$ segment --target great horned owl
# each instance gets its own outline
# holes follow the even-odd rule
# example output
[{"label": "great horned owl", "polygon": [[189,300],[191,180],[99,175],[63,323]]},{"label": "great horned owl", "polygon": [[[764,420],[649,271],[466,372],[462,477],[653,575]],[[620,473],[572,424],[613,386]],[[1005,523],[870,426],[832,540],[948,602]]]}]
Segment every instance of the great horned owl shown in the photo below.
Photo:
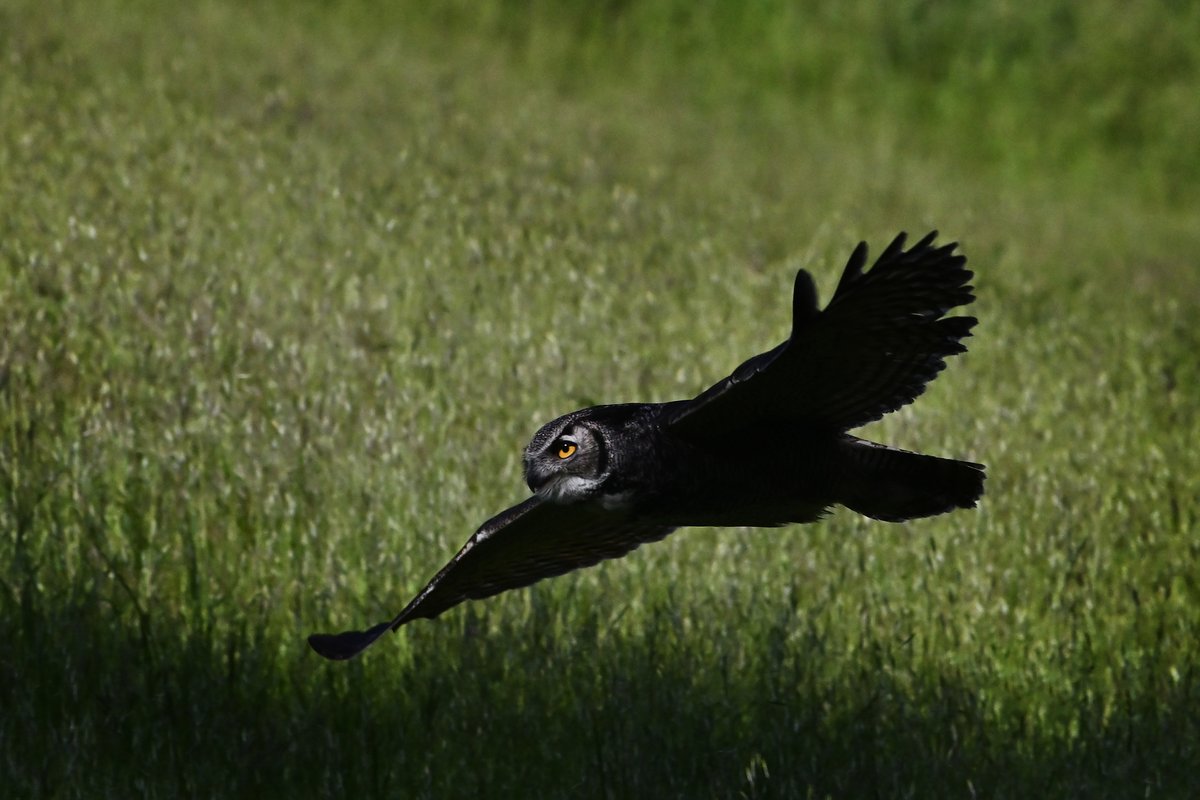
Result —
[{"label": "great horned owl", "polygon": [[813,278],[801,269],[794,283],[792,329],[788,340],[740,365],[732,374],[692,399],[665,403],[605,405],[576,410],[545,425],[536,433],[524,454],[524,478],[534,495],[486,522],[396,617],[364,631],[312,635],[308,644],[325,658],[346,659],[356,655],[386,632],[417,618],[432,618],[468,599],[483,598],[625,554],[684,526],[774,526],[815,521],[836,503],[877,520],[897,522],[975,506],[983,491],[984,467],[980,464],[909,452],[862,440],[846,433],[914,400],[945,366],[945,358],[966,351],[961,341],[977,322],[974,317],[944,317],[949,310],[974,300],[965,258],[955,253],[956,244],[934,247],[935,231],[906,251],[901,233],[865,273],[867,246],[861,242],[851,256],[829,304],[819,311]]}]

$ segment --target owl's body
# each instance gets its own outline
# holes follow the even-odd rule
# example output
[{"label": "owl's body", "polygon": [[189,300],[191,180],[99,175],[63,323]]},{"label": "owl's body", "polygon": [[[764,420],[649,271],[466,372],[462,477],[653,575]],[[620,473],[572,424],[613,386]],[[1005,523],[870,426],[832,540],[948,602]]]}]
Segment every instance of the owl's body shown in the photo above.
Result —
[{"label": "owl's body", "polygon": [[[659,404],[629,404],[598,406],[574,412],[544,425],[527,448],[525,476],[530,489],[547,502],[591,505],[669,527],[770,527],[816,521],[837,503],[878,519],[891,521],[935,514],[976,499],[982,476],[977,465],[890,448],[813,425],[750,420],[734,433],[712,437],[677,434],[668,427],[679,402]],[[565,434],[579,446],[592,445],[590,440],[603,439],[604,463],[585,479],[554,468],[555,453],[545,454]]]},{"label": "owl's body", "polygon": [[[821,452],[831,448],[813,436],[790,437],[787,450],[777,448],[778,435],[765,431],[746,431],[754,438],[727,437],[725,441],[692,441],[674,434],[662,424],[674,403],[605,405],[581,410],[547,424],[534,439],[526,454],[526,481],[534,492],[549,502],[595,504],[669,526],[768,526],[816,520],[828,505],[826,479],[821,473]],[[604,437],[606,458],[597,481],[572,486],[570,474],[555,481],[555,473],[546,474],[538,469],[539,452],[567,431],[586,427],[596,437]]]},{"label": "owl's body", "polygon": [[694,399],[654,404],[601,405],[572,412],[541,427],[525,450],[524,474],[533,496],[484,523],[456,555],[395,618],[365,631],[310,636],[310,645],[325,658],[351,658],[386,632],[417,618],[433,618],[464,600],[481,598],[616,557],[686,526],[775,526],[816,521],[836,504],[879,520],[898,522],[974,506],[983,492],[984,468],[979,464],[904,451],[856,438],[848,432],[914,400],[945,365],[945,358],[966,351],[961,343],[976,322],[972,317],[945,317],[949,310],[974,300],[964,258],[954,253],[955,244],[933,248],[933,233],[905,252],[903,233],[886,249],[869,272],[863,272],[867,248],[861,243],[849,260],[831,302],[819,311],[814,283],[805,271],[798,272],[793,295],[791,335],[777,347],[753,357]]}]

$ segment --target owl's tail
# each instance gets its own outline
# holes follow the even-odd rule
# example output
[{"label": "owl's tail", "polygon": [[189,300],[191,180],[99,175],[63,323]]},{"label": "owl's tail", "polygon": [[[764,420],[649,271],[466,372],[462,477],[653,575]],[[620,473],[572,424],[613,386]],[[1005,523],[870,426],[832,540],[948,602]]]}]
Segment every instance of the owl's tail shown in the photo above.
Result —
[{"label": "owl's tail", "polygon": [[954,509],[975,507],[984,490],[985,466],[976,463],[936,457],[897,449],[847,436],[844,449],[844,471],[840,503],[857,512],[879,520],[896,522],[940,514]]}]

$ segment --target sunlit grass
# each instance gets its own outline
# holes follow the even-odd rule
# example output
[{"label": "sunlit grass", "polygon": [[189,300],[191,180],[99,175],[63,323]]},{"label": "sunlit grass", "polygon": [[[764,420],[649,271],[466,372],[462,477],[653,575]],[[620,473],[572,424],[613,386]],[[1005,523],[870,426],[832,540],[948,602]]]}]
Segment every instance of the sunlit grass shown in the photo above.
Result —
[{"label": "sunlit grass", "polygon": [[[1168,205],[1161,175],[1140,176],[1119,148],[1088,144],[1089,175],[978,156],[946,108],[935,125],[871,108],[892,91],[922,93],[918,76],[829,85],[726,107],[693,91],[670,92],[669,72],[697,69],[689,58],[664,62],[655,81],[634,81],[598,56],[576,75],[554,71],[558,41],[501,47],[469,30],[433,30],[427,14],[395,11],[376,23],[352,7],[244,10],[214,2],[177,12],[104,4],[0,9],[0,270],[0,771],[15,796],[865,796],[1187,796],[1197,789],[1200,459],[1197,208],[1186,196]],[[305,634],[383,619],[411,596],[483,519],[523,497],[519,453],[541,421],[589,403],[688,397],[786,334],[793,271],[810,267],[826,298],[852,245],[936,226],[961,242],[978,274],[978,336],[918,404],[865,432],[888,443],[987,462],[988,492],[980,510],[894,527],[840,513],[819,525],[767,531],[686,531],[623,560],[416,623],[351,664],[325,664],[304,647]],[[824,102],[850,104],[865,116],[811,113]],[[1107,174],[1134,194],[1094,191]]]}]

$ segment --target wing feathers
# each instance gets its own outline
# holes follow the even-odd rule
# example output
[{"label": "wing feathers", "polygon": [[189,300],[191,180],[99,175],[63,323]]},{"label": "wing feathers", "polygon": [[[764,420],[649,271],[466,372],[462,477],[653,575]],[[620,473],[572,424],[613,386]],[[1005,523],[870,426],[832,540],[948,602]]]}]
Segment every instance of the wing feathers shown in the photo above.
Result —
[{"label": "wing feathers", "polygon": [[468,599],[481,599],[624,555],[644,543],[662,539],[674,529],[583,506],[548,504],[533,496],[486,522],[395,618],[364,631],[350,631],[339,634],[317,634],[309,637],[309,644],[318,654],[331,659],[347,659],[359,653],[387,632],[417,618],[432,618]]},{"label": "wing feathers", "polygon": [[[850,257],[844,269],[843,274],[835,291],[835,296],[842,292],[843,288],[854,282],[861,274],[868,255],[868,247],[866,241],[860,241]],[[902,241],[903,234],[896,240]]]},{"label": "wing feathers", "polygon": [[796,331],[808,324],[819,316],[818,299],[817,291],[811,275],[801,268],[797,274],[794,286],[793,299],[793,336],[796,335]]},{"label": "wing feathers", "polygon": [[968,336],[977,321],[972,317],[944,317],[953,309],[973,302],[972,274],[954,243],[933,247],[937,232],[932,232],[905,251],[905,234],[898,235],[866,272],[867,245],[860,242],[848,260],[833,296],[823,311],[813,312],[806,299],[816,293],[801,285],[812,281],[804,271],[797,275],[792,336],[785,343],[744,363],[725,379],[679,407],[670,423],[672,431],[694,438],[726,435],[766,419],[849,431],[913,401],[946,365],[946,358],[966,351],[960,340]]}]

